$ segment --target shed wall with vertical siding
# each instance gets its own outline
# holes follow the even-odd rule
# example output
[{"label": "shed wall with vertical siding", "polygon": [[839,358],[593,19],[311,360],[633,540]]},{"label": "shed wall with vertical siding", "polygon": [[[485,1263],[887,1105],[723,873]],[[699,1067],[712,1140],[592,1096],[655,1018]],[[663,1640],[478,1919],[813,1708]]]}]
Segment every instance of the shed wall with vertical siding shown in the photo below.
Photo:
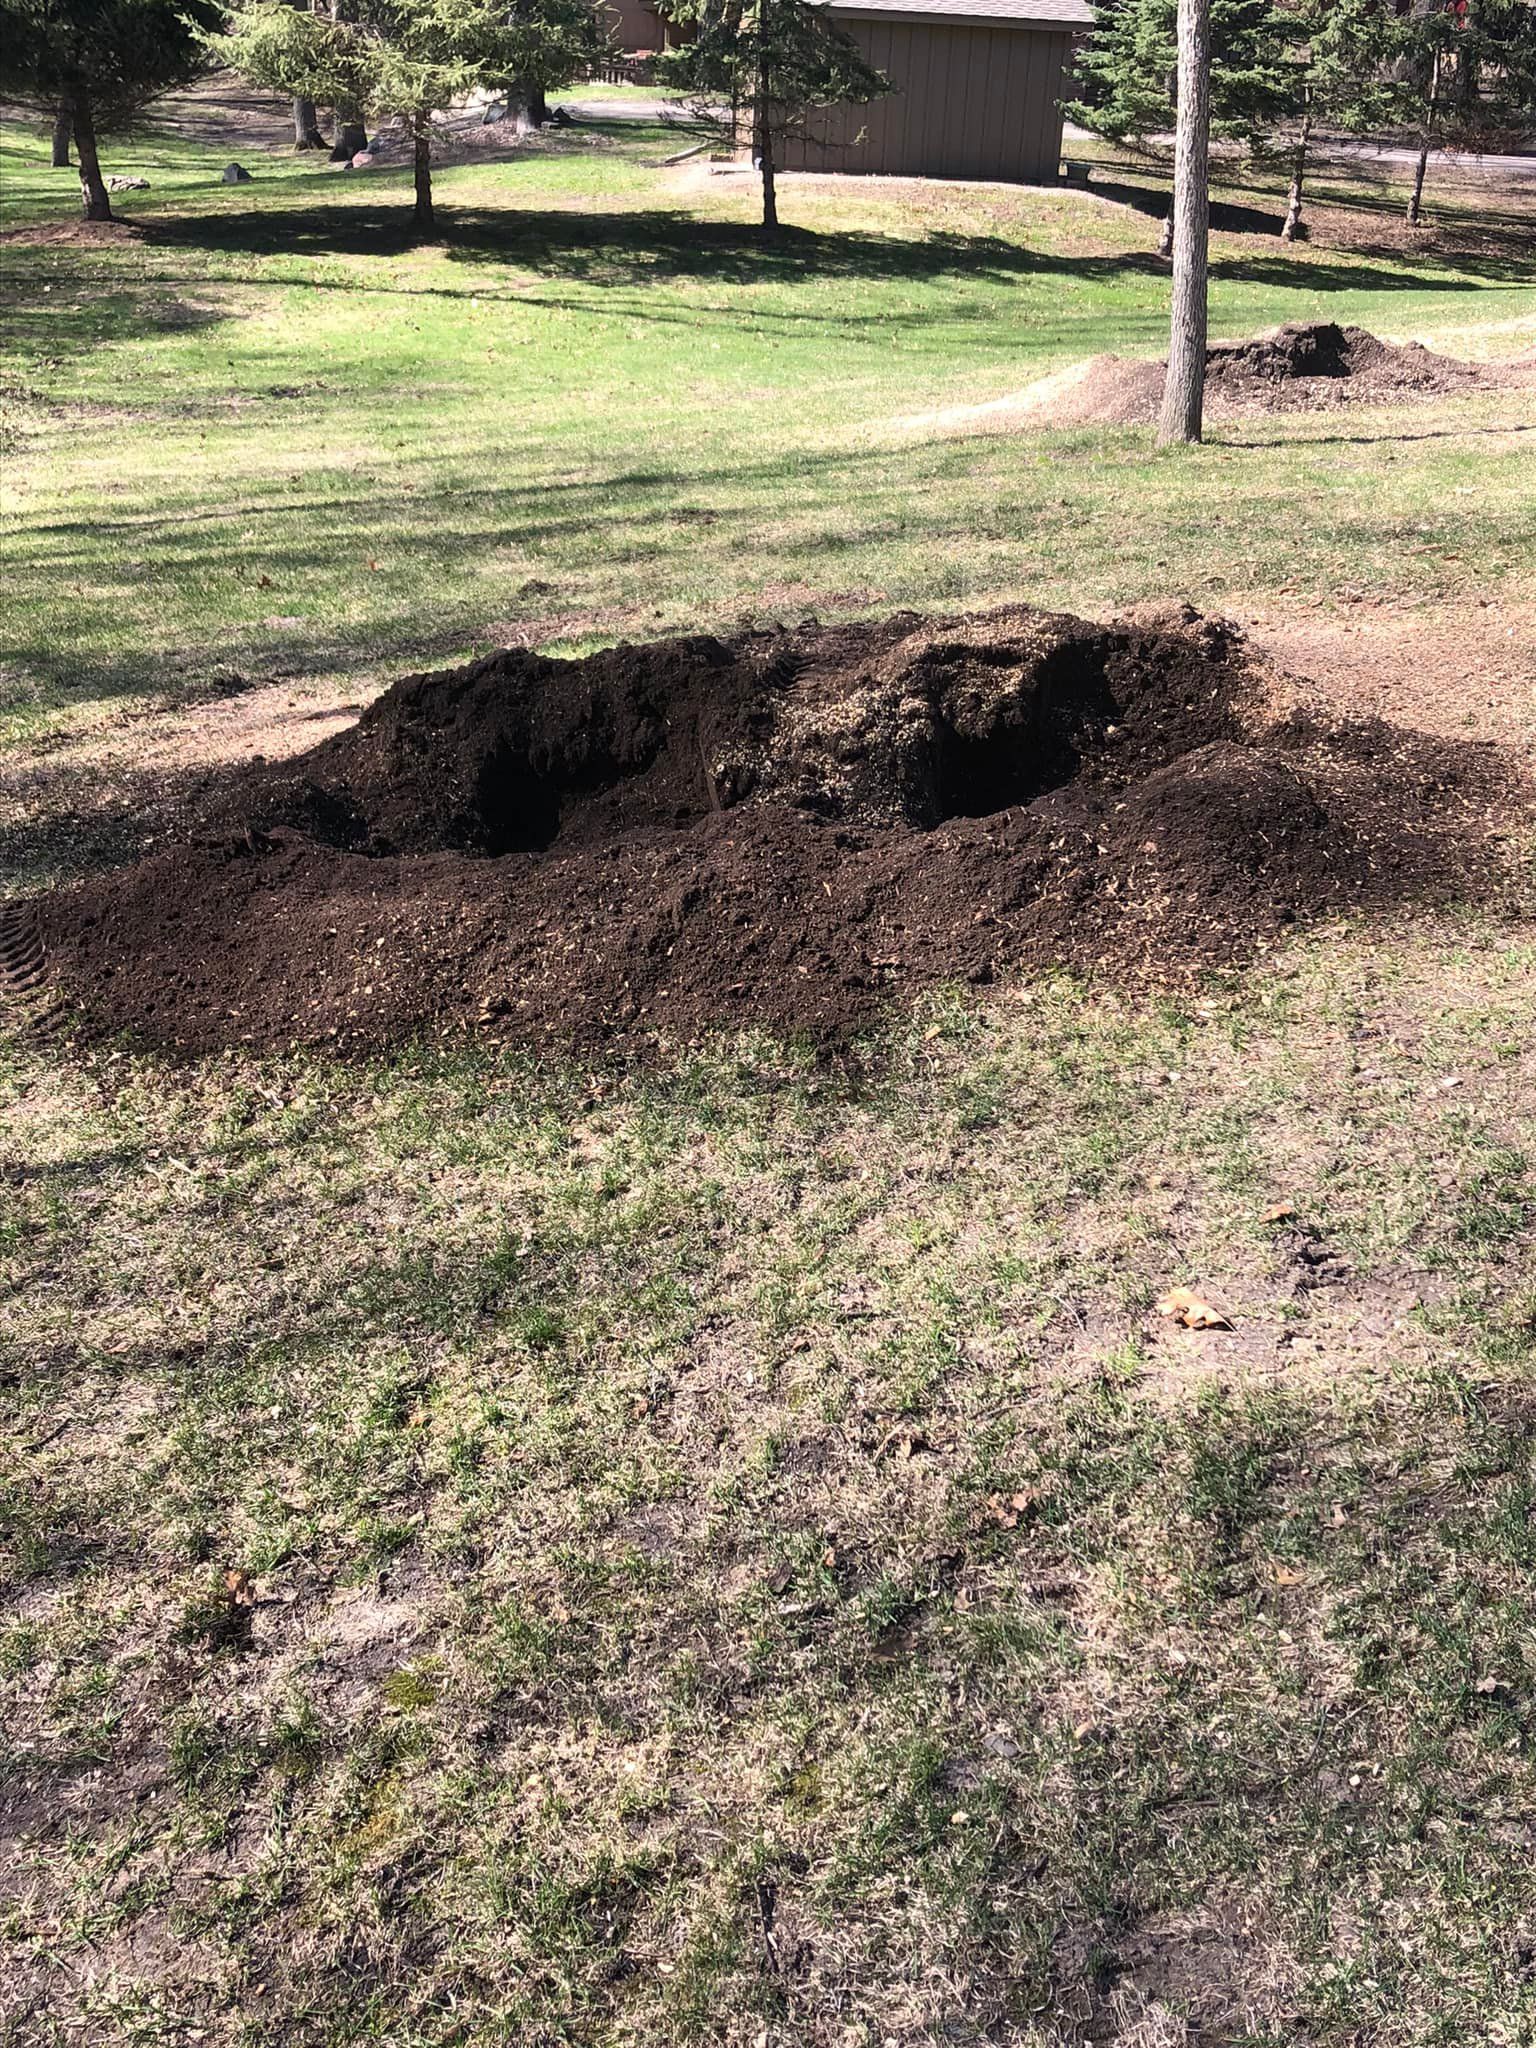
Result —
[{"label": "shed wall with vertical siding", "polygon": [[811,113],[805,134],[784,139],[783,168],[1029,182],[1054,182],[1059,172],[1063,119],[1060,109],[1074,39],[1070,29],[1033,27],[1012,21],[984,24],[860,17],[837,8],[835,17],[871,64],[891,80],[896,91],[867,105],[840,106]]}]

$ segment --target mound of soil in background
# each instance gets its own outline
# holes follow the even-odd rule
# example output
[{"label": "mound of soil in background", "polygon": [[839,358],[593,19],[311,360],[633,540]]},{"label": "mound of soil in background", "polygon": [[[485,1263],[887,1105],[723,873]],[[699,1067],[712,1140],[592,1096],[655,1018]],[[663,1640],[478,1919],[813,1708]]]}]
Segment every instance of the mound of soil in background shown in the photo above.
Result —
[{"label": "mound of soil in background", "polygon": [[[1308,410],[1355,404],[1391,403],[1411,394],[1432,395],[1532,381],[1530,363],[1480,365],[1438,354],[1417,343],[1391,344],[1360,328],[1327,323],[1292,323],[1245,341],[1212,343],[1207,352],[1207,409],[1214,419],[1255,411]],[[1032,420],[1044,427],[1098,424],[1151,424],[1159,415],[1167,363],[1105,355],[1069,366],[999,400],[910,419],[908,427],[960,427]]]},{"label": "mound of soil in background", "polygon": [[1254,955],[1296,922],[1339,910],[1464,894],[1486,880],[1515,789],[1495,751],[1282,709],[1232,629],[1190,613],[1105,626],[1022,608],[948,621],[917,618],[619,647],[573,663],[518,651],[395,685],[352,727],[292,763],[236,777],[195,839],[38,904],[52,982],[95,1030],[188,1050],[307,1041],[373,1046],[421,1031],[607,1044],[685,1040],[718,1025],[760,1024],[833,1042],[868,1026],[905,990],[1047,963],[1173,983]]}]

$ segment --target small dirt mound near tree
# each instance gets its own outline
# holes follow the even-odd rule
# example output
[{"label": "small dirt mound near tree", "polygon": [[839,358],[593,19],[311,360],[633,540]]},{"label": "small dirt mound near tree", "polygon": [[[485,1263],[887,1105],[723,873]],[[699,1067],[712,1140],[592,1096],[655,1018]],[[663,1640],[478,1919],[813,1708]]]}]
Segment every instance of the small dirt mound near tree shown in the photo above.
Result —
[{"label": "small dirt mound near tree", "polygon": [[1485,884],[1515,791],[1492,748],[1432,741],[1378,724],[1339,726],[1284,704],[1229,627],[1188,614],[1110,626],[1019,608],[949,621],[917,618],[619,647],[574,663],[517,651],[395,685],[350,729],[284,767],[242,774],[218,793],[198,835],[133,867],[43,899],[37,909],[52,981],[94,1030],[187,1050],[310,1041],[359,1046],[465,1030],[586,1045],[687,1040],[715,1027],[760,1024],[833,1042],[874,1024],[895,998],[922,986],[1049,964],[1174,984],[1260,953],[1291,925],[1328,913],[1464,894]]},{"label": "small dirt mound near tree", "polygon": [[[1293,323],[1243,341],[1213,343],[1207,351],[1207,411],[1215,419],[1256,411],[1313,410],[1343,405],[1390,404],[1412,394],[1432,395],[1532,381],[1530,364],[1478,365],[1433,352],[1417,343],[1389,344],[1362,328],[1331,323]],[[911,430],[954,431],[1015,424],[1051,427],[1102,424],[1152,424],[1159,416],[1167,363],[1104,355],[1069,366],[999,400],[910,418],[901,424]]]}]

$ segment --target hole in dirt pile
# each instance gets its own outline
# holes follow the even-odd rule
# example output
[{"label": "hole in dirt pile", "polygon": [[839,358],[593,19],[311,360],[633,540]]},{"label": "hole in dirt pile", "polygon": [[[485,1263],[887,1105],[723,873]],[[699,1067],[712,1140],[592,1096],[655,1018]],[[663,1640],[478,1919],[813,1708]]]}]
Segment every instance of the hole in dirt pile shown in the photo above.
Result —
[{"label": "hole in dirt pile", "polygon": [[481,1028],[521,1040],[631,1045],[690,1039],[719,1026],[759,1025],[836,1042],[873,1025],[902,993],[939,981],[984,983],[1010,969],[1060,965],[1143,982],[1179,982],[1250,956],[1308,917],[1477,895],[1497,877],[1496,839],[1524,795],[1495,749],[1365,725],[1331,725],[1285,701],[1228,626],[1177,612],[1105,626],[1019,608],[942,622],[917,617],[615,649],[576,663],[516,653],[396,685],[357,725],[288,767],[234,775],[220,793],[220,828],[127,869],[40,900],[37,910],[53,983],[94,1032],[122,1031],[189,1052],[232,1043],[366,1045]]},{"label": "hole in dirt pile", "polygon": [[494,856],[542,851],[562,836],[603,836],[652,825],[681,827],[734,800],[739,759],[771,720],[772,683],[758,661],[706,635],[645,648],[618,647],[574,663],[513,649],[455,671],[407,678],[376,701],[353,728],[237,794],[241,814],[268,828],[287,824],[336,846],[385,855],[452,849]]}]

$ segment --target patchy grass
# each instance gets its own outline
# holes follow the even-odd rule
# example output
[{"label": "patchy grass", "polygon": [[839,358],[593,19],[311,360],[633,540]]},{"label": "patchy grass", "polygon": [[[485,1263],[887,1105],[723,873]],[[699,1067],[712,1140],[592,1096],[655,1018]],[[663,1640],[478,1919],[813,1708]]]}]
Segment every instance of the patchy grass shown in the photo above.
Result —
[{"label": "patchy grass", "polygon": [[[216,1060],[177,1079],[122,1055],[72,1065],[13,1047],[5,1065],[4,1632],[9,2012],[26,2040],[506,2042],[1518,2042],[1536,2025],[1533,1774],[1536,1098],[1529,1043],[1536,956],[1472,927],[1373,951],[1338,933],[1190,1011],[1144,1012],[1056,985],[933,1007],[867,1065],[839,1077],[747,1041],[648,1078],[534,1069],[490,1053],[354,1067]],[[1194,1282],[1231,1313],[1232,1333],[1181,1333],[1150,1308],[1170,1281]]]},{"label": "patchy grass", "polygon": [[[677,131],[613,123],[441,171],[442,240],[416,249],[406,242],[407,171],[341,177],[287,151],[254,156],[251,186],[216,182],[230,146],[160,132],[114,151],[112,166],[150,177],[121,207],[145,239],[95,247],[0,244],[8,300],[6,717],[12,731],[43,732],[82,706],[282,675],[374,682],[405,665],[519,637],[568,646],[743,617],[1033,599],[1090,606],[1176,589],[1215,606],[1274,591],[1496,596],[1525,577],[1532,550],[1528,391],[1385,412],[1254,420],[1190,455],[1156,451],[1149,430],[1107,429],[893,447],[889,420],[999,395],[1064,362],[1103,350],[1155,354],[1166,326],[1167,273],[1153,253],[1162,199],[1141,173],[1120,173],[1103,201],[1058,191],[806,178],[786,181],[787,234],[770,247],[754,231],[751,182],[659,167]],[[1420,243],[1405,243],[1379,181],[1323,186],[1313,242],[1288,249],[1274,237],[1274,194],[1250,185],[1214,244],[1213,325],[1222,336],[1320,315],[1512,353],[1535,315],[1529,198],[1475,191]],[[72,200],[39,132],[4,136],[6,208],[21,223],[65,215]]]},{"label": "patchy grass", "polygon": [[[184,1068],[0,1037],[0,2039],[55,2044],[868,2048],[930,2044],[1439,2048],[1536,2039],[1533,1668],[1536,1657],[1536,1114],[1530,937],[1489,917],[1369,939],[1338,927],[1188,1008],[1135,1006],[1061,983],[938,999],[840,1071],[746,1039],[640,1074],[410,1049],[369,1066],[231,1057]],[[211,182],[229,147],[160,133],[113,153],[146,238],[100,247],[0,244],[11,309],[7,718],[22,797],[98,860],[133,849],[91,837],[136,730],[168,786],[194,769],[193,706],[225,752],[293,745],[311,682],[361,694],[393,666],[514,634],[568,644],[749,614],[1034,598],[1082,606],[1179,590],[1218,606],[1259,593],[1513,599],[1530,564],[1529,395],[1248,424],[1175,459],[1134,429],[896,447],[881,421],[996,394],[1078,354],[1156,350],[1166,307],[1150,177],[1122,170],[1123,197],[786,180],[790,235],[765,250],[739,185],[659,170],[677,134],[617,125],[442,174],[443,242],[406,246],[403,177],[338,178],[272,153],[249,188]],[[1519,346],[1533,302],[1518,199],[1480,194],[1410,249],[1382,186],[1327,187],[1310,248],[1230,224],[1215,239],[1218,332],[1319,312],[1493,356]],[[35,134],[7,133],[5,197],[15,219],[65,211]],[[60,729],[94,718],[104,781],[48,808]],[[1215,1298],[1231,1332],[1179,1331],[1152,1304],[1178,1282]],[[69,862],[25,829],[0,837],[17,878]],[[293,695],[241,725],[239,680],[283,674]],[[1262,182],[1228,200],[1274,211]]]}]

